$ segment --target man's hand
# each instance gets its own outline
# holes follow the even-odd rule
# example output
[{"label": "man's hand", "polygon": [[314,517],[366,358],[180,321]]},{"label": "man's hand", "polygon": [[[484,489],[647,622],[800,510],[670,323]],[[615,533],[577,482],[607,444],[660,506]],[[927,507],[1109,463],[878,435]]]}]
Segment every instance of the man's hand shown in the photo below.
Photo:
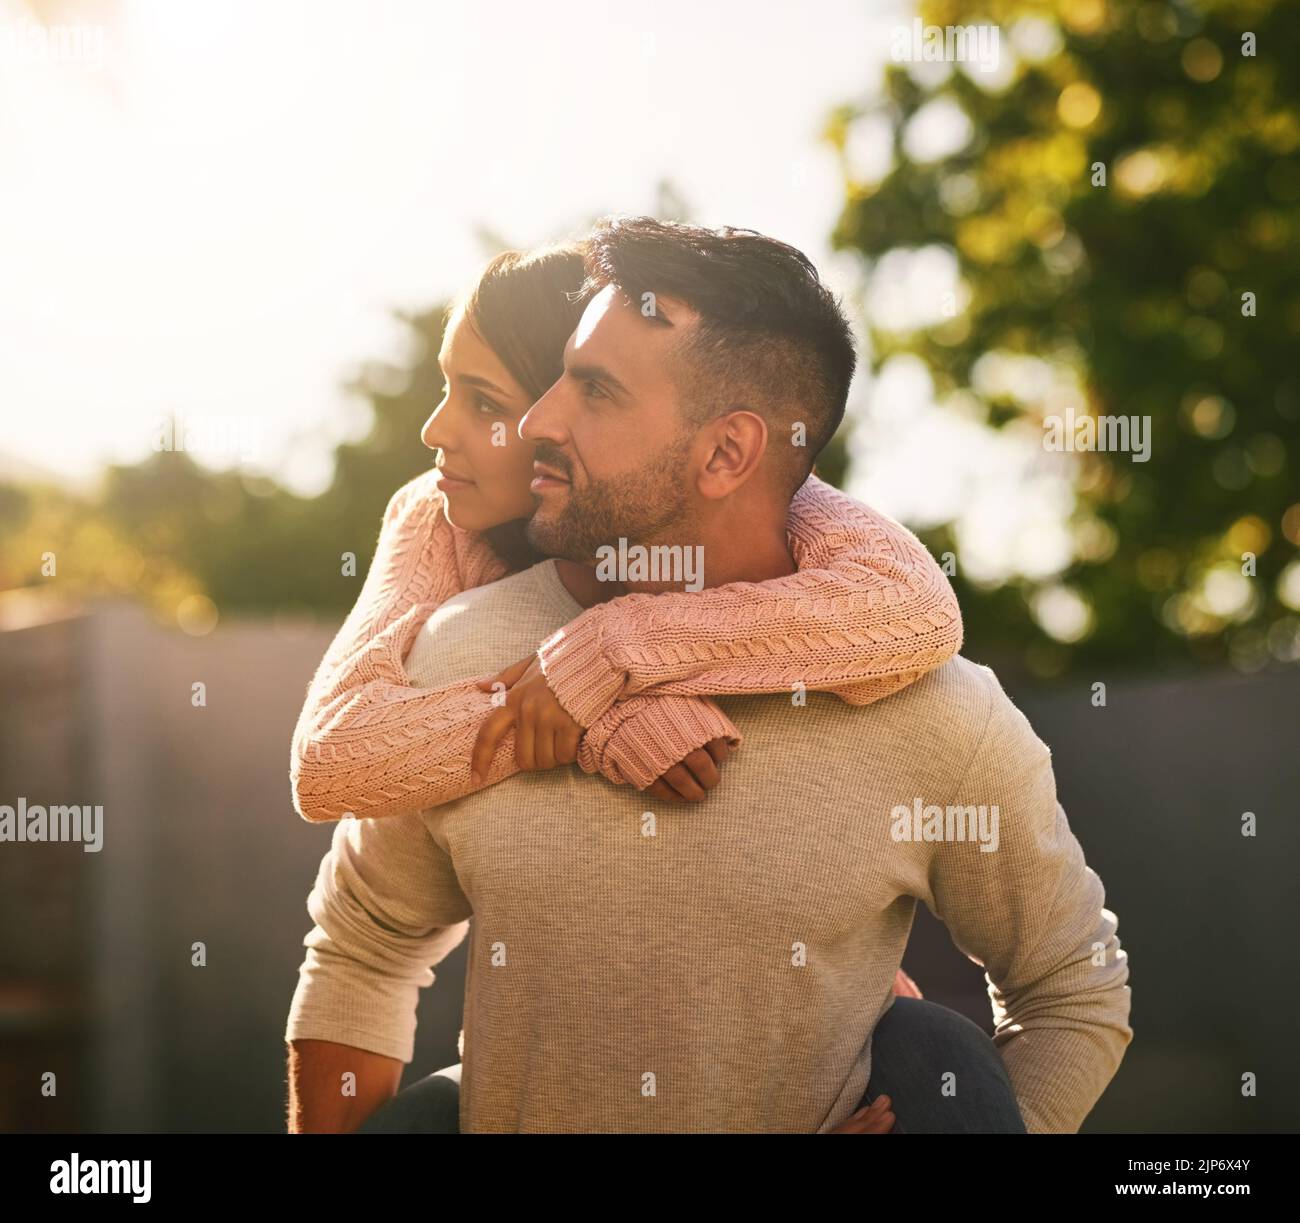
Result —
[{"label": "man's hand", "polygon": [[495,751],[510,728],[515,727],[515,760],[522,771],[535,771],[575,763],[583,728],[564,709],[552,692],[535,654],[523,659],[495,675],[477,682],[481,690],[492,691],[495,684],[502,683],[506,689],[504,704],[490,713],[482,724],[471,755],[471,779],[476,785],[487,775]]},{"label": "man's hand", "polygon": [[716,787],[721,779],[719,767],[730,755],[731,749],[726,738],[717,738],[706,743],[663,774],[643,792],[666,801],[698,802],[703,800],[709,791]]},{"label": "man's hand", "polygon": [[828,1133],[887,1134],[893,1132],[895,1117],[891,1110],[890,1096],[881,1094],[869,1107],[854,1114]]}]

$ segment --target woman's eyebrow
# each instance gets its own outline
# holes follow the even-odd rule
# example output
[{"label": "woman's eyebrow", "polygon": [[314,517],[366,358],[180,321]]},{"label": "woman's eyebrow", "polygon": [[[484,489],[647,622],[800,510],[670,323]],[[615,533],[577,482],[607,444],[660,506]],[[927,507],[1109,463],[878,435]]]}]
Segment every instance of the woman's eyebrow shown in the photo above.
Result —
[{"label": "woman's eyebrow", "polygon": [[484,388],[490,390],[503,397],[507,398],[511,397],[510,393],[503,389],[497,386],[489,380],[479,375],[467,374],[462,376],[461,380],[466,383]]},{"label": "woman's eyebrow", "polygon": [[[479,375],[469,374],[460,375],[460,381],[489,390],[504,398],[512,398],[511,393],[499,387],[488,379]],[[439,358],[438,367],[443,376],[444,380],[448,377],[446,369]]]}]

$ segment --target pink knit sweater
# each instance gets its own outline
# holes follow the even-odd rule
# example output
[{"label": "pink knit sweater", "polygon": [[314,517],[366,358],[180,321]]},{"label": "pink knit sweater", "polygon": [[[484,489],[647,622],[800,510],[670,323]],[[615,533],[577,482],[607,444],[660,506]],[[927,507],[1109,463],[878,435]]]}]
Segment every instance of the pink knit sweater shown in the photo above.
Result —
[{"label": "pink knit sweater", "polygon": [[[740,746],[740,732],[708,695],[826,690],[851,703],[867,704],[905,687],[955,654],[963,643],[960,613],[952,587],[929,553],[908,529],[811,475],[792,500],[786,531],[798,572],[759,583],[739,582],[688,593],[630,594],[593,606],[538,646],[539,662],[558,701],[584,729],[577,762],[585,771],[644,789],[685,756],[716,737]],[[513,730],[507,733],[478,787],[470,779],[470,750],[493,699],[471,680],[436,691],[413,688],[402,665],[411,644],[432,611],[455,593],[504,577],[508,569],[482,536],[450,526],[445,517],[434,471],[430,470],[396,491],[387,508],[375,556],[355,605],[330,646],[311,683],[293,737],[290,774],[294,806],[303,819],[315,822],[410,813],[450,801],[516,773]]]}]

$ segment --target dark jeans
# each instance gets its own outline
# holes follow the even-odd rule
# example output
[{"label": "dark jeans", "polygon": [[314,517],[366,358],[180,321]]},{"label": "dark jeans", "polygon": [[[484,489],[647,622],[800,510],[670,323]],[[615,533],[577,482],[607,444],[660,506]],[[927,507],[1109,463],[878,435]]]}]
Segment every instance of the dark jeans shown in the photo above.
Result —
[{"label": "dark jeans", "polygon": [[[898,996],[872,1034],[872,1074],[860,1106],[869,1105],[878,1095],[888,1094],[896,1121],[893,1133],[1026,1133],[1007,1072],[992,1040],[973,1021],[933,1001]],[[358,1133],[459,1133],[460,1063],[427,1076],[397,1093],[361,1126]]]}]

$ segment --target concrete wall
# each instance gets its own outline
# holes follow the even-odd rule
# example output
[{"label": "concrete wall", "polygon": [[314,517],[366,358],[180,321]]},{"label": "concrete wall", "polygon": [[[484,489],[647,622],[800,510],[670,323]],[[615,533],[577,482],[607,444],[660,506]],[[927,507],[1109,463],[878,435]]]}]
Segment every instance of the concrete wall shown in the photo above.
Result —
[{"label": "concrete wall", "polygon": [[[281,1131],[285,1097],[283,1025],[310,921],[304,903],[332,830],[304,823],[291,808],[287,778],[289,738],[306,685],[333,631],[309,624],[227,623],[204,639],[164,630],[133,604],[101,602],[78,615],[9,616],[0,630],[0,801],[99,803],[105,807],[105,848],[92,855],[73,845],[0,845],[0,1129]],[[1300,671],[1256,677],[1213,676],[1178,685],[1111,684],[1105,709],[1091,706],[1088,690],[1012,694],[1054,753],[1061,800],[1115,911],[1133,970],[1135,1042],[1089,1129],[1258,1130],[1295,1128],[1290,936],[1295,932],[1296,795],[1300,790]],[[922,908],[904,964],[928,995],[990,1026],[982,971],[953,948],[942,925]],[[467,940],[442,966],[422,1002],[416,1057],[406,1080],[455,1061]],[[58,1073],[58,1096],[39,1096],[39,1073]],[[1259,1076],[1259,1098],[1241,1100],[1240,1075]],[[1241,812],[1259,816],[1260,836],[1240,837]],[[206,706],[192,704],[193,683],[206,684]],[[206,945],[206,967],[191,964],[196,941]]]}]

